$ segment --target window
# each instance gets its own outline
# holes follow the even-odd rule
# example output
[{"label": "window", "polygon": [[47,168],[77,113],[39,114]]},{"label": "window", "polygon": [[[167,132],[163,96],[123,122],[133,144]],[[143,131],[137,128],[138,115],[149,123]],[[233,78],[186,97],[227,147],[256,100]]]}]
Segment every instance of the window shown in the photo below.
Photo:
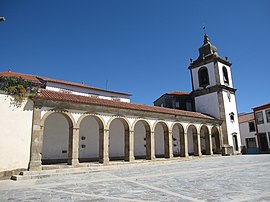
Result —
[{"label": "window", "polygon": [[255,125],[254,121],[252,121],[248,123],[249,125],[249,132],[255,132]]},{"label": "window", "polygon": [[229,85],[229,81],[227,68],[224,66],[223,67],[223,77],[224,83]]},{"label": "window", "polygon": [[208,84],[209,86],[209,80],[208,71],[206,67],[201,67],[203,68],[200,68],[198,72],[199,80],[199,85],[200,87],[204,87],[205,88]]},{"label": "window", "polygon": [[258,112],[255,114],[256,118],[257,124],[263,124],[264,122],[263,115],[262,111],[260,112]]},{"label": "window", "polygon": [[256,139],[254,138],[246,138],[246,144],[247,148],[256,148],[257,147],[256,143]]},{"label": "window", "polygon": [[164,104],[162,103],[161,102],[160,107],[164,107]]},{"label": "window", "polygon": [[188,111],[192,111],[192,105],[191,101],[187,101],[186,104],[186,110]]},{"label": "window", "polygon": [[234,121],[234,113],[232,112],[228,115],[230,116],[230,120],[233,121]]},{"label": "window", "polygon": [[176,101],[175,103],[175,107],[178,108],[180,108],[180,104],[179,101]]},{"label": "window", "polygon": [[73,92],[71,90],[65,89],[60,89],[59,91],[63,93],[71,94]]},{"label": "window", "polygon": [[269,123],[270,121],[270,109],[269,109],[265,111],[266,115],[267,122]]}]

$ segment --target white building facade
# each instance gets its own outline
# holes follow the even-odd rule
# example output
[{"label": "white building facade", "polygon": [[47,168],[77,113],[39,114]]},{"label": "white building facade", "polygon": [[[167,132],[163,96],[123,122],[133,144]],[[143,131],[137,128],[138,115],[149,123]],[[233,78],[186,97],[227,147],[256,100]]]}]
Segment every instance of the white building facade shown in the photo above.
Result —
[{"label": "white building facade", "polygon": [[269,153],[270,151],[269,144],[270,146],[270,103],[267,104],[253,108],[253,111],[255,116],[256,128],[257,138],[259,149],[261,153]]},{"label": "white building facade", "polygon": [[[7,77],[16,77],[29,81],[38,87],[38,92],[28,97],[18,107],[12,104],[13,97],[2,90],[0,96],[0,108],[3,113],[1,117],[0,150],[0,177],[21,170],[42,170],[44,165],[64,163],[76,167],[85,162],[98,162],[106,165],[115,160],[121,160],[131,162],[137,159],[154,160],[158,158],[169,158],[178,157],[185,158],[193,155],[197,156],[218,154],[229,155],[238,153],[240,144],[238,121],[236,114],[235,90],[233,87],[230,68],[230,63],[218,57],[214,59],[205,60],[201,63],[201,56],[189,66],[192,74],[193,90],[197,112],[135,104],[130,102],[130,94],[111,91],[91,87],[86,85],[46,78],[38,76],[8,72],[0,73],[0,78]],[[204,45],[212,47],[206,35]],[[201,72],[206,70],[208,74],[202,73],[205,77],[201,77]]]},{"label": "white building facade", "polygon": [[256,125],[253,112],[249,113],[241,114],[238,115],[240,132],[241,136],[242,148],[241,152],[244,154],[254,154],[259,153],[259,146],[256,131]]}]

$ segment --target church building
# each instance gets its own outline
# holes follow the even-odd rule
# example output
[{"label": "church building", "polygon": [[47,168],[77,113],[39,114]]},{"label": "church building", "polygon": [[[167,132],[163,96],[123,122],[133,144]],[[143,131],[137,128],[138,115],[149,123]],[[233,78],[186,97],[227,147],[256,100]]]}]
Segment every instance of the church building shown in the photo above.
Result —
[{"label": "church building", "polygon": [[[154,102],[157,107],[131,103],[130,98],[131,94],[106,90],[71,82],[57,80],[34,75],[11,72],[0,72],[0,108],[1,112],[0,121],[1,125],[0,142],[0,177],[24,170],[42,170],[48,165],[68,165],[72,167],[79,167],[84,164],[94,162],[107,165],[112,161],[121,161],[134,162],[138,159],[153,161],[158,158],[187,158],[193,155],[197,156],[218,154],[227,155],[238,154],[241,146],[235,96],[236,89],[232,86],[231,63],[218,55],[216,47],[211,44],[206,34],[203,45],[199,48],[199,56],[197,60],[190,62],[189,68],[192,80],[192,91],[188,93],[178,92],[166,93]],[[14,94],[15,90],[21,94],[27,95],[21,102]]]}]

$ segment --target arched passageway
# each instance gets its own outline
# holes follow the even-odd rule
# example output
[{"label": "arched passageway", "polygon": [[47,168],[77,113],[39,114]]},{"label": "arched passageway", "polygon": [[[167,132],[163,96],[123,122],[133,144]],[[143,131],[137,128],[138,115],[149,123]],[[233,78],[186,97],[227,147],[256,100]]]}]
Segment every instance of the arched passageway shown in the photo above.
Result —
[{"label": "arched passageway", "polygon": [[175,123],[172,129],[172,136],[173,156],[175,157],[180,156],[184,157],[185,155],[185,148],[184,129],[182,125],[178,123]]},{"label": "arched passageway", "polygon": [[219,154],[221,153],[220,140],[220,135],[218,130],[217,127],[214,126],[211,131],[213,132],[211,132],[212,134],[212,145],[213,153],[215,154]]},{"label": "arched passageway", "polygon": [[145,121],[144,120],[140,120],[135,124],[134,129],[134,153],[135,159],[146,159],[148,155],[149,157],[150,155],[151,146],[150,143],[150,138],[151,133],[149,124]]},{"label": "arched passageway", "polygon": [[201,149],[201,153],[205,155],[210,155],[211,153],[210,140],[210,136],[209,131],[207,127],[208,126],[203,125],[200,130],[200,137]]},{"label": "arched passageway", "polygon": [[161,158],[165,157],[168,158],[169,156],[169,137],[168,126],[163,122],[158,122],[155,126],[154,131],[155,137],[154,135],[155,141],[155,154],[156,158]]},{"label": "arched passageway", "polygon": [[188,151],[189,155],[199,155],[198,139],[198,135],[196,127],[194,125],[190,125],[188,128],[187,132],[188,138]]},{"label": "arched passageway", "polygon": [[81,121],[80,119],[79,128],[79,162],[85,162],[98,161],[99,159],[100,144],[99,142],[101,134],[102,136],[103,130],[103,125],[102,121],[98,118],[94,116],[88,115],[90,116],[85,116]]},{"label": "arched passageway", "polygon": [[56,113],[52,113],[47,117],[45,118],[44,125],[43,137],[42,158],[42,164],[65,163],[67,163],[69,154],[71,151],[70,146],[73,133],[72,134],[73,128],[73,124],[71,120],[66,114],[62,113],[54,112]]},{"label": "arched passageway", "polygon": [[109,159],[112,160],[126,160],[124,159],[128,158],[128,148],[129,150],[127,143],[128,145],[129,133],[129,126],[125,119],[120,118],[116,118],[110,123],[109,128]]}]

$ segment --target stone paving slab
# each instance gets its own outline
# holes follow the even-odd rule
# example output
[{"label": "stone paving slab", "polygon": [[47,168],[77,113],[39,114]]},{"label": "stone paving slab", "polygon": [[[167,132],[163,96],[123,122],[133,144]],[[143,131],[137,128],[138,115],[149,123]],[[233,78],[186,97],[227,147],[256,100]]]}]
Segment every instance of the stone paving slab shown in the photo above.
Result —
[{"label": "stone paving slab", "polygon": [[16,181],[6,180],[0,181],[0,201],[195,201],[270,201],[270,155],[252,155],[248,156],[235,156],[225,157],[199,158],[187,161],[171,161],[156,163],[135,164],[122,166],[115,165],[113,168],[101,170],[99,172],[53,177],[35,180]]}]

